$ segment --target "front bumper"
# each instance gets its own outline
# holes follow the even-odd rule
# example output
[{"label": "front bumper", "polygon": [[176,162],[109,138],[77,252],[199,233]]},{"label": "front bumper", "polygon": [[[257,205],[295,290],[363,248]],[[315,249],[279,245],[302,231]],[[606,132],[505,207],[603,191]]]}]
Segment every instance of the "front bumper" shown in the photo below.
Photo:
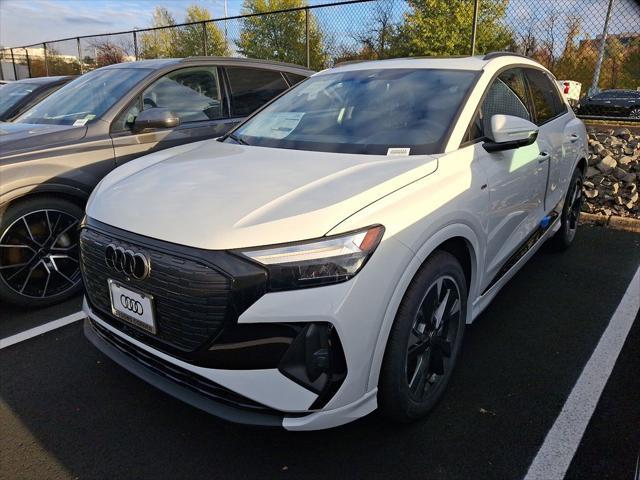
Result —
[{"label": "front bumper", "polygon": [[[210,413],[236,422],[263,425],[279,424],[291,430],[312,430],[340,425],[372,412],[376,407],[377,368],[372,368],[384,353],[385,335],[383,323],[393,292],[411,254],[406,247],[392,238],[383,242],[363,270],[353,280],[335,285],[291,291],[266,293],[256,299],[235,317],[227,319],[221,336],[198,347],[199,356],[172,352],[150,335],[142,333],[110,316],[103,305],[97,307],[85,298],[84,309],[90,320],[87,336],[104,352],[126,368],[166,392]],[[329,395],[296,377],[294,369],[284,369],[281,364],[248,365],[245,360],[254,356],[248,351],[240,351],[233,361],[225,365],[200,361],[219,345],[227,331],[270,329],[279,325],[292,325],[300,331],[307,325],[328,325],[340,341],[347,372],[336,389],[330,390]],[[83,263],[83,272],[90,298],[96,299],[96,290],[112,272],[89,271]],[[185,375],[219,392],[225,391],[222,399],[203,391],[180,379]],[[165,246],[160,244],[142,244],[140,239],[131,237],[131,249],[144,248],[154,256]],[[185,310],[177,320],[191,318],[189,312]],[[134,356],[116,344],[135,350]],[[261,342],[252,340],[239,343],[254,345]],[[162,267],[161,257],[151,257]],[[161,363],[161,369],[154,368],[150,363]],[[119,238],[124,235],[121,231],[113,233]],[[83,250],[83,262],[89,253]],[[241,367],[236,361],[245,358]],[[98,335],[96,328],[107,335]],[[126,283],[127,278],[116,278]],[[229,402],[228,396],[237,397]],[[176,285],[176,292],[183,287]],[[160,291],[157,298],[164,298]]]},{"label": "front bumper", "polygon": [[[118,331],[101,320],[92,310],[84,300],[83,309],[87,316],[84,325],[84,333],[88,340],[103,353],[130,372],[162,391],[194,407],[227,421],[246,425],[266,427],[280,427],[294,431],[316,430],[335,427],[347,423],[370,413],[376,409],[377,405],[375,389],[353,402],[340,408],[314,412],[286,412],[271,408],[248,399],[221,385],[211,381],[209,377],[216,376],[209,368],[208,376],[196,371],[197,367],[181,362],[142,344]],[[256,383],[244,374],[244,385],[255,390],[257,385],[262,387],[261,393],[267,398],[270,392],[277,391],[284,386],[267,372],[263,371],[264,378]],[[279,392],[280,398],[286,398],[287,388]],[[294,392],[288,391],[295,398],[300,399],[300,391]],[[294,386],[300,388],[297,384],[285,379],[289,383],[288,387]],[[221,377],[224,381],[225,372],[221,371]],[[238,374],[242,372],[235,371],[231,374]]]}]

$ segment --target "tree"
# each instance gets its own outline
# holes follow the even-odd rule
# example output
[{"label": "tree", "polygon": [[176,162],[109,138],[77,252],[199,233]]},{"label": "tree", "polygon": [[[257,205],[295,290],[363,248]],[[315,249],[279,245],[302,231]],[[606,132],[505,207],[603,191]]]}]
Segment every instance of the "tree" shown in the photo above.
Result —
[{"label": "tree", "polygon": [[[306,22],[304,9],[291,12],[252,17],[243,19],[240,37],[237,42],[238,50],[245,57],[277,60],[306,66]],[[314,15],[308,10],[310,67],[314,69],[321,69],[327,66],[329,57],[325,43],[326,39],[319,27]],[[262,13],[290,8],[303,7],[307,5],[305,0],[244,0],[243,9],[244,14]]]},{"label": "tree", "polygon": [[[162,28],[162,29],[143,32],[139,35],[140,41],[140,57],[149,59],[167,57],[174,57],[177,44],[176,28]],[[170,27],[175,25],[175,20],[171,14],[166,8],[159,6],[155,8],[152,19],[152,28],[165,27]]]},{"label": "tree", "polygon": [[[206,37],[207,48],[206,53],[210,55],[226,56],[230,54],[229,48],[221,30],[212,22],[206,23],[203,30],[203,23],[198,23],[181,27],[176,27],[176,21],[169,11],[163,7],[156,7],[152,20],[152,28],[165,27],[157,30],[148,31],[140,33],[140,57],[147,58],[182,57],[204,55],[204,42]],[[194,4],[187,7],[184,23],[201,22],[211,19],[210,12],[205,8]]]},{"label": "tree", "polygon": [[[391,55],[396,56],[427,56],[468,54],[470,50],[470,41],[473,13],[473,2],[466,0],[408,0],[410,9],[404,16],[404,21],[398,28],[392,40]],[[505,16],[509,0],[485,0],[480,3],[477,26],[476,45],[476,53],[484,53],[490,51],[507,49],[515,43],[513,33],[501,21]]]},{"label": "tree", "polygon": [[94,62],[91,63],[87,66],[94,67],[92,66],[99,67],[120,63],[126,61],[127,54],[124,49],[124,48],[107,40],[92,43],[91,46],[94,48],[96,57]]},{"label": "tree", "polygon": [[[223,56],[228,56],[230,53],[227,43],[221,30],[212,21],[203,25],[201,23],[179,28],[178,34],[178,44],[176,48],[177,57],[182,57],[205,54],[204,48],[205,34],[206,36],[206,51],[207,55]],[[185,23],[199,22],[208,20],[212,17],[206,8],[194,4],[187,7]]]}]

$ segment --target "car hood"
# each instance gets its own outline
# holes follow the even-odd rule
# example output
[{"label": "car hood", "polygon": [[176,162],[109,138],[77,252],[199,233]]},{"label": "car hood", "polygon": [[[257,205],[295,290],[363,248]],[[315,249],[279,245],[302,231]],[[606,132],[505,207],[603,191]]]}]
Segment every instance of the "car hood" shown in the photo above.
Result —
[{"label": "car hood", "polygon": [[82,126],[40,124],[33,124],[0,122],[0,151],[3,157],[14,153],[32,149],[34,150],[69,142],[80,140],[86,135],[87,128]]},{"label": "car hood", "polygon": [[348,216],[386,195],[437,170],[437,157],[424,155],[401,157],[326,153],[236,145],[209,140],[165,150],[133,161],[113,171],[98,185],[87,207],[88,216],[103,223],[146,236],[184,245],[208,249],[230,249],[290,242],[323,236]]}]

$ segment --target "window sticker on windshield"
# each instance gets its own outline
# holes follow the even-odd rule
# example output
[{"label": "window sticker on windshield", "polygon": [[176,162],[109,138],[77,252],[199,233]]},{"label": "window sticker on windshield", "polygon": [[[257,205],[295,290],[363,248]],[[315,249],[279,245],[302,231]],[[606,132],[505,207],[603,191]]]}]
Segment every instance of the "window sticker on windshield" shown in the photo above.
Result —
[{"label": "window sticker on windshield", "polygon": [[84,118],[82,119],[77,119],[73,124],[73,126],[84,126],[89,120],[88,118]]},{"label": "window sticker on windshield", "polygon": [[255,122],[249,123],[248,128],[242,132],[243,135],[259,137],[266,137],[274,139],[282,139],[286,137],[297,127],[305,113],[303,112],[275,112],[273,113],[266,113],[261,117],[262,122]]},{"label": "window sticker on windshield", "polygon": [[410,148],[389,148],[387,152],[387,156],[408,156],[410,153]]}]

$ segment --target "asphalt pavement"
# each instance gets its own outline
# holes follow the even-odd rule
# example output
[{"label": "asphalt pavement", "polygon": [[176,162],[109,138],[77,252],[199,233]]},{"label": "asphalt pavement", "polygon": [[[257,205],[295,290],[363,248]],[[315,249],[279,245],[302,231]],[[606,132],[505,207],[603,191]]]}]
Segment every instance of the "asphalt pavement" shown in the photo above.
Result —
[{"label": "asphalt pavement", "polygon": [[[157,391],[110,361],[84,339],[80,321],[0,350],[0,477],[10,479],[247,478],[402,478],[443,479],[523,479],[640,265],[640,235],[583,225],[573,247],[562,255],[542,248],[509,283],[480,318],[466,332],[461,358],[445,397],[426,420],[405,427],[391,424],[375,413],[349,425],[326,431],[299,433],[239,426],[222,422]],[[575,479],[632,479],[640,443],[640,327],[637,317],[565,478]],[[0,339],[78,311],[79,298],[57,307],[38,311],[24,311],[0,305]]]}]

